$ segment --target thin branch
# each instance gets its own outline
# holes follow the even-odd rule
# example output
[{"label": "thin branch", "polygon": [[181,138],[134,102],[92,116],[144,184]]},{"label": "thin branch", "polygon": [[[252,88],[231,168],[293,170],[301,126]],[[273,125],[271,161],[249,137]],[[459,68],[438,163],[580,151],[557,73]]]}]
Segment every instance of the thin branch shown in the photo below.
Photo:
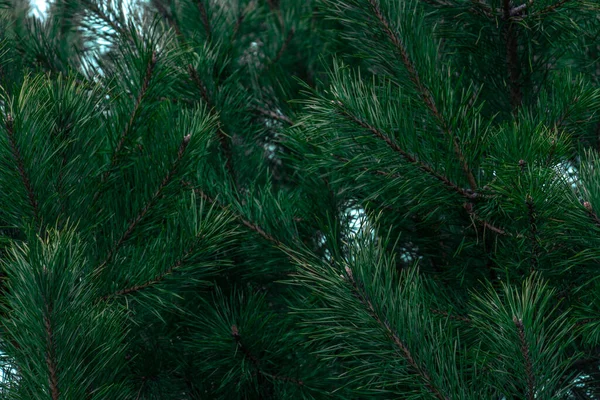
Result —
[{"label": "thin branch", "polygon": [[190,64],[188,66],[188,71],[192,80],[196,86],[200,91],[201,96],[204,101],[207,105],[210,110],[214,107],[211,100],[206,87],[204,83],[200,78],[195,68]]},{"label": "thin branch", "polygon": [[417,373],[423,381],[428,390],[439,400],[447,400],[450,398],[443,394],[441,390],[435,386],[428,372],[423,366],[419,365],[408,348],[400,338],[397,333],[393,330],[388,321],[382,321],[371,302],[360,288],[350,268],[346,266],[346,273],[353,290],[358,298],[365,307],[370,315],[386,332],[386,333],[398,348],[402,356]]},{"label": "thin branch", "polygon": [[584,200],[583,205],[586,209],[589,217],[592,218],[595,224],[600,227],[600,219],[596,213],[593,209],[591,203],[587,201],[585,201]]},{"label": "thin branch", "polygon": [[[228,135],[223,131],[221,122],[219,118],[217,133],[221,148],[225,157],[226,168],[232,178],[237,182],[236,176],[233,163],[233,158],[230,139]],[[195,68],[190,63],[188,66],[188,71],[193,82],[200,91],[202,98],[212,112],[214,112],[214,106],[207,89],[204,83],[200,78]]]},{"label": "thin branch", "polygon": [[262,108],[258,107],[254,110],[266,117],[291,125],[293,125],[293,121],[287,116],[286,115]]},{"label": "thin branch", "polygon": [[538,266],[539,262],[539,256],[538,233],[536,219],[537,219],[537,215],[535,211],[535,207],[531,196],[527,195],[526,199],[526,203],[527,209],[530,228],[530,239],[532,243],[532,265],[531,269],[536,270]]},{"label": "thin branch", "polygon": [[46,311],[43,318],[46,336],[46,354],[45,359],[48,370],[48,381],[52,400],[59,400],[60,391],[58,385],[58,374],[56,360],[54,340],[54,334],[51,322],[49,317],[52,312],[52,304],[45,304]]},{"label": "thin branch", "polygon": [[[276,246],[278,247],[282,247],[283,243],[271,235],[267,233],[257,224],[246,219],[242,216],[236,213],[234,213],[237,219],[245,226]],[[195,187],[189,182],[183,181],[183,185],[193,189],[195,193],[203,199],[211,204],[214,204],[218,206],[222,209],[227,211],[232,212],[229,208],[216,199],[213,198],[207,195],[201,188]]]},{"label": "thin branch", "polygon": [[163,191],[172,179],[175,173],[192,136],[188,134],[183,139],[179,147],[177,157],[172,166],[167,173],[156,191],[151,198],[145,205],[135,218],[131,221],[127,229],[116,243],[112,247],[103,263],[96,269],[97,272],[102,271],[105,266],[110,262],[116,253],[130,236],[141,221],[155,204],[157,200],[161,197]]},{"label": "thin branch", "polygon": [[[147,66],[144,76],[142,80],[142,84],[128,121],[121,134],[112,156],[107,170],[102,175],[101,182],[106,182],[113,170],[120,156],[120,154],[131,131],[138,115],[142,101],[148,90],[151,78],[157,62],[157,53],[153,51],[150,61]],[[95,196],[92,203],[95,203],[98,199],[101,193],[99,190]]]},{"label": "thin branch", "polygon": [[466,197],[468,197],[465,190],[451,181],[445,176],[440,174],[427,164],[417,159],[402,148],[386,134],[375,127],[351,114],[342,108],[341,114],[363,128],[371,132],[373,135],[382,140],[393,150],[399,154],[404,159],[441,182],[446,186]]},{"label": "thin branch", "polygon": [[90,11],[94,13],[98,18],[104,22],[117,33],[124,37],[128,37],[128,33],[121,26],[117,24],[93,1],[88,0],[84,0],[84,3]]},{"label": "thin branch", "polygon": [[[482,15],[490,19],[494,19],[495,17],[493,11],[488,4],[481,0],[471,0],[473,7],[469,8],[468,11],[469,12],[476,15]],[[456,3],[444,0],[421,0],[422,2],[438,7],[451,7],[453,8],[458,6]]]},{"label": "thin branch", "polygon": [[295,33],[295,29],[292,27],[288,33],[285,40],[284,41],[276,56],[271,62],[271,64],[275,64],[279,61],[289,45]]},{"label": "thin branch", "polygon": [[125,289],[119,290],[111,294],[103,296],[101,300],[105,301],[111,298],[123,295],[126,295],[140,291],[157,284],[164,280],[167,276],[171,275],[177,268],[181,267],[186,260],[192,253],[198,245],[200,241],[200,237],[196,237],[194,241],[177,261],[172,265],[165,271],[159,274],[151,280],[139,285],[135,285],[131,287]]},{"label": "thin branch", "polygon": [[474,207],[473,203],[469,202],[464,204],[463,206],[467,212],[471,217],[482,225],[486,229],[488,229],[496,233],[501,235],[512,236],[511,234],[502,229],[495,226],[483,219],[477,214],[474,211]]},{"label": "thin branch", "polygon": [[560,1],[541,10],[540,10],[538,14],[541,15],[557,11],[564,5],[567,3],[571,2],[573,0],[560,0]]},{"label": "thin branch", "polygon": [[203,0],[196,0],[197,4],[201,17],[201,21],[207,36],[207,41],[211,41],[212,33],[207,11]]},{"label": "thin branch", "polygon": [[532,362],[529,353],[529,347],[526,341],[525,334],[525,329],[522,320],[517,318],[516,316],[513,316],[513,321],[517,329],[518,334],[520,342],[520,346],[521,352],[523,356],[525,364],[525,371],[527,380],[528,388],[528,400],[534,400],[535,396],[535,378],[533,372]]},{"label": "thin branch", "polygon": [[173,17],[170,12],[168,12],[162,4],[158,1],[153,1],[152,3],[159,13],[168,23],[175,32],[178,38],[182,38],[183,36],[178,24],[177,23]]},{"label": "thin branch", "polygon": [[5,120],[5,126],[7,133],[9,145],[18,171],[26,191],[29,203],[32,208],[35,223],[40,227],[39,204],[37,200],[30,180],[25,167],[24,161],[18,147],[14,132],[14,121],[11,114],[7,114]]},{"label": "thin branch", "polygon": [[520,81],[521,71],[519,63],[518,50],[518,39],[516,29],[516,25],[511,14],[510,0],[503,0],[503,17],[507,25],[505,29],[506,53],[506,61],[510,79],[510,86],[511,104],[514,112],[516,112],[521,105],[522,101],[522,95]]},{"label": "thin branch", "polygon": [[575,326],[581,326],[586,325],[592,323],[596,323],[600,321],[600,317],[594,317],[592,318],[588,318],[582,319],[576,322]]},{"label": "thin branch", "polygon": [[447,318],[451,320],[462,322],[469,324],[473,321],[469,318],[464,316],[458,315],[452,315],[445,311],[431,308],[430,310],[433,314],[440,315]]},{"label": "thin branch", "polygon": [[302,386],[304,385],[304,382],[295,378],[273,374],[265,373],[260,367],[260,362],[258,358],[243,344],[241,336],[236,325],[231,325],[231,333],[237,345],[247,359],[251,362],[255,369],[257,374],[266,377],[285,382],[290,382]]},{"label": "thin branch", "polygon": [[390,24],[381,11],[378,0],[368,0],[371,8],[387,36],[400,55],[402,61],[409,75],[409,79],[413,82],[422,99],[431,113],[438,122],[442,129],[449,137],[452,141],[455,154],[459,160],[466,177],[473,191],[477,190],[477,185],[473,174],[464,156],[457,139],[450,128],[447,122],[439,111],[432,94],[429,89],[421,80],[415,66],[410,58],[407,50],[403,42],[393,30]]}]

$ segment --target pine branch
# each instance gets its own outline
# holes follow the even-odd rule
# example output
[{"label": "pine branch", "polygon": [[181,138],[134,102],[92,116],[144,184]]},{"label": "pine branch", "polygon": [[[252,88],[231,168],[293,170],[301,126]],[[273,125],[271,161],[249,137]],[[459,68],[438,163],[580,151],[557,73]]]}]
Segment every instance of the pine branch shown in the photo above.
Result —
[{"label": "pine branch", "polygon": [[201,17],[202,24],[206,33],[207,37],[207,41],[211,41],[212,33],[210,23],[205,5],[204,4],[203,0],[196,0],[197,4]]},{"label": "pine branch", "polygon": [[513,316],[513,321],[517,329],[520,342],[520,346],[521,352],[523,356],[525,364],[525,371],[527,380],[528,388],[528,400],[534,400],[535,396],[535,376],[534,378],[532,363],[529,354],[529,347],[526,341],[525,334],[525,329],[522,320],[517,318],[516,316]]},{"label": "pine branch", "polygon": [[232,211],[225,205],[219,201],[207,195],[201,188],[195,187],[189,182],[185,181],[182,181],[182,184],[187,187],[192,188],[196,194],[200,196],[203,199],[211,204],[215,204],[220,208],[226,211],[232,212],[238,221],[252,231],[258,234],[266,240],[270,242],[276,246],[280,248],[284,246],[282,242],[276,238],[271,235],[267,233],[257,224],[246,219],[239,214]]},{"label": "pine branch", "polygon": [[518,55],[518,42],[516,26],[511,15],[511,9],[510,0],[503,0],[503,16],[507,26],[505,30],[506,52],[506,59],[510,80],[510,87],[511,103],[514,113],[521,106],[522,100],[522,96],[520,82],[520,77],[521,73]]},{"label": "pine branch", "polygon": [[122,37],[128,37],[127,31],[117,24],[93,1],[87,0],[83,0],[83,2],[87,8],[94,13],[95,13],[98,18],[104,22],[117,33]]},{"label": "pine branch", "polygon": [[561,0],[556,3],[546,7],[539,12],[540,15],[557,11],[564,5],[572,1],[573,0]]},{"label": "pine branch", "polygon": [[[495,17],[493,11],[488,4],[481,0],[473,0],[469,1],[473,4],[473,7],[469,8],[468,11],[473,14],[478,15],[482,15],[490,19],[494,19]],[[444,0],[420,0],[424,3],[438,7],[444,7],[451,8],[458,7],[456,3]]]},{"label": "pine branch", "polygon": [[283,114],[279,113],[259,107],[258,107],[254,110],[261,114],[269,118],[291,125],[295,124],[294,123],[290,118]]},{"label": "pine branch", "polygon": [[52,312],[52,304],[45,303],[46,312],[43,318],[46,336],[46,355],[45,359],[48,370],[48,381],[52,400],[58,400],[60,392],[58,385],[58,375],[54,342],[54,334],[49,316]]},{"label": "pine branch", "polygon": [[[120,136],[119,140],[111,158],[108,168],[103,174],[101,178],[101,182],[106,182],[113,170],[119,158],[124,146],[138,115],[142,101],[148,90],[151,78],[157,62],[157,55],[156,51],[153,51],[150,61],[148,64],[143,78],[141,87],[130,115],[129,119]],[[95,203],[101,195],[100,189],[95,195],[92,203]]]},{"label": "pine branch", "polygon": [[450,180],[445,176],[440,174],[427,164],[415,158],[415,157],[404,150],[387,135],[373,126],[353,115],[347,111],[339,101],[338,105],[342,105],[340,114],[356,124],[372,133],[376,137],[382,140],[393,150],[398,153],[401,157],[407,161],[441,182],[447,187],[466,197],[469,197],[465,189],[461,188]]},{"label": "pine branch", "polygon": [[589,217],[592,218],[592,219],[596,225],[600,227],[600,219],[593,209],[590,202],[584,200],[583,205],[586,209]]},{"label": "pine branch", "polygon": [[452,141],[455,154],[459,160],[473,192],[477,190],[477,185],[474,176],[467,163],[456,137],[451,130],[447,122],[439,111],[430,90],[421,80],[414,64],[411,59],[403,42],[393,30],[388,21],[381,11],[378,0],[368,0],[372,10],[388,38],[400,55],[402,61],[409,75],[409,78],[416,88],[425,104],[439,124],[442,129],[449,137]]},{"label": "pine branch", "polygon": [[276,56],[271,62],[271,64],[274,64],[278,62],[281,58],[282,57],[294,36],[296,30],[292,27],[288,33],[284,42],[283,43]]},{"label": "pine branch", "polygon": [[152,1],[152,3],[157,10],[159,14],[163,17],[175,32],[178,38],[182,38],[184,36],[183,35],[179,27],[179,26],[171,14],[171,13],[167,11],[160,1]]},{"label": "pine branch", "polygon": [[535,209],[532,197],[529,195],[527,195],[526,200],[527,209],[529,221],[530,229],[530,239],[532,243],[532,270],[537,270],[539,262],[538,258],[539,258],[538,232],[536,221],[536,216]]},{"label": "pine branch", "polygon": [[[230,175],[237,184],[237,181],[233,163],[233,158],[230,140],[227,134],[223,131],[221,122],[219,117],[219,124],[217,132],[218,137],[226,162],[226,168]],[[215,112],[214,109],[215,108],[211,98],[205,85],[200,78],[195,68],[190,64],[188,67],[188,71],[193,82],[200,91],[202,98],[211,112]]]},{"label": "pine branch", "polygon": [[504,230],[495,226],[483,219],[477,214],[474,211],[474,207],[473,203],[469,202],[463,204],[463,206],[467,212],[472,218],[478,222],[486,229],[488,229],[498,234],[508,236],[512,236],[512,234],[508,233]]},{"label": "pine branch", "polygon": [[255,369],[257,374],[261,376],[268,377],[277,380],[285,382],[290,382],[300,386],[304,386],[304,382],[295,378],[278,375],[269,374],[264,372],[260,367],[260,362],[258,358],[243,344],[241,336],[236,325],[232,325],[231,329],[231,333],[237,345],[247,359],[251,362]]},{"label": "pine branch", "polygon": [[453,315],[448,313],[448,312],[441,310],[430,308],[430,311],[434,314],[440,315],[447,318],[451,320],[457,321],[469,324],[473,321],[469,318],[464,316],[458,315]]},{"label": "pine branch", "polygon": [[30,180],[25,167],[24,161],[20,152],[15,138],[14,129],[14,121],[11,114],[7,114],[5,120],[5,126],[8,138],[9,145],[20,176],[26,191],[29,203],[32,208],[34,215],[34,221],[39,228],[41,224],[39,213],[39,204],[37,200]]},{"label": "pine branch", "polygon": [[416,372],[430,392],[439,400],[449,400],[449,397],[443,394],[441,390],[434,385],[428,371],[415,360],[411,352],[390,325],[388,321],[382,321],[368,297],[360,288],[358,283],[354,277],[352,271],[349,267],[346,267],[346,273],[355,295],[366,308],[370,316],[385,330],[387,335],[393,342],[399,350],[401,355]]},{"label": "pine branch", "polygon": [[201,237],[196,237],[193,244],[188,247],[183,254],[178,258],[176,262],[172,265],[165,271],[159,274],[151,280],[139,285],[135,285],[124,289],[119,290],[111,294],[103,296],[101,299],[103,301],[119,296],[138,292],[145,289],[155,285],[163,281],[166,277],[170,275],[177,269],[183,265],[186,260],[192,253],[198,245],[200,241]]},{"label": "pine branch", "polygon": [[188,134],[183,138],[178,151],[177,157],[172,166],[167,173],[156,191],[151,198],[145,205],[134,219],[130,223],[127,229],[116,243],[112,247],[103,263],[96,269],[96,273],[102,271],[106,265],[110,262],[116,253],[130,236],[141,221],[155,204],[161,196],[164,189],[169,184],[177,170],[178,166],[191,139],[191,135]]}]

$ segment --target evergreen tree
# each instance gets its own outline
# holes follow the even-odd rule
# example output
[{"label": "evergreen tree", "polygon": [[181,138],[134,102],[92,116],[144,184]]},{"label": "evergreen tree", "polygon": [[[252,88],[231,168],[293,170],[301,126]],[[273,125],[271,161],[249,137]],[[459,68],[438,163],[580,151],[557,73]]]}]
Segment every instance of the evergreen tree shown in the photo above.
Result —
[{"label": "evergreen tree", "polygon": [[160,0],[142,1],[54,0],[43,19],[33,15],[26,0],[1,0],[0,5],[0,313],[1,398],[10,399],[300,399],[304,398],[501,399],[595,399],[600,397],[600,283],[595,279],[600,259],[600,91],[598,3],[584,0],[230,0]]}]

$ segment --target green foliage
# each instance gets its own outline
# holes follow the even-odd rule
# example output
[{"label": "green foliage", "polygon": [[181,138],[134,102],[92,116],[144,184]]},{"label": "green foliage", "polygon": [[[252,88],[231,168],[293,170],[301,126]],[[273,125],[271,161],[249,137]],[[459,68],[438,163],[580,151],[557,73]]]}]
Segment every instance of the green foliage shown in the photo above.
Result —
[{"label": "green foliage", "polygon": [[54,0],[43,18],[32,14],[27,0],[0,0],[0,395],[7,399],[389,399],[594,399],[600,397],[599,253],[600,211],[600,87],[598,2],[583,0],[307,0],[160,0],[140,1]]}]

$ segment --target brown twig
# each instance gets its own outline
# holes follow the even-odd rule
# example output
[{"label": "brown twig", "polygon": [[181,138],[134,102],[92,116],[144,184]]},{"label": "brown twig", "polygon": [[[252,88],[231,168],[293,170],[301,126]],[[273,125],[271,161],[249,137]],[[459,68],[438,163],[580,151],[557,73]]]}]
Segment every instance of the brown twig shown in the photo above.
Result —
[{"label": "brown twig", "polygon": [[[267,233],[258,225],[246,219],[242,216],[238,214],[234,214],[237,220],[241,222],[244,226],[258,234],[265,239],[270,242],[279,247],[283,245],[281,241],[271,235]],[[183,185],[193,189],[195,193],[203,199],[211,204],[215,204],[221,209],[230,211],[229,208],[216,199],[213,198],[207,195],[201,188],[195,187],[189,182],[183,181]]]},{"label": "brown twig", "polygon": [[469,318],[464,316],[456,315],[449,314],[448,312],[431,308],[430,311],[434,314],[443,316],[450,319],[451,320],[462,322],[470,324],[473,321]]},{"label": "brown twig", "polygon": [[552,5],[545,7],[544,9],[540,10],[538,14],[542,15],[548,13],[557,11],[557,10],[565,4],[571,1],[572,0],[561,0],[556,3]]},{"label": "brown twig", "polygon": [[512,109],[514,114],[518,110],[522,102],[522,97],[520,81],[521,72],[518,55],[518,40],[515,21],[511,15],[511,0],[503,0],[503,17],[505,21],[506,61],[510,79],[510,92]]},{"label": "brown twig", "polygon": [[593,209],[591,203],[587,201],[584,201],[583,204],[584,208],[586,208],[588,214],[593,220],[596,225],[600,227],[600,219],[596,213]]},{"label": "brown twig", "polygon": [[446,186],[466,197],[469,197],[465,189],[460,187],[451,181],[445,176],[440,174],[427,164],[410,154],[403,149],[386,134],[375,127],[351,114],[342,107],[341,114],[353,122],[372,133],[373,135],[382,140],[393,150],[399,154],[404,159],[441,182]]},{"label": "brown twig", "polygon": [[285,382],[290,382],[302,386],[304,385],[304,382],[295,378],[285,376],[270,374],[263,371],[260,367],[260,362],[258,358],[245,346],[239,333],[238,329],[236,325],[231,325],[231,333],[238,347],[242,352],[247,359],[251,362],[255,369],[257,374],[263,376]]},{"label": "brown twig", "polygon": [[357,297],[366,308],[369,314],[385,331],[387,335],[394,343],[399,350],[402,356],[412,368],[416,371],[418,376],[422,379],[429,391],[439,400],[447,400],[450,398],[443,394],[441,390],[435,386],[428,372],[423,366],[419,365],[408,348],[392,328],[387,320],[384,321],[380,318],[371,302],[366,295],[360,288],[358,283],[354,277],[350,268],[346,266],[346,274],[354,292]]},{"label": "brown twig", "polygon": [[97,6],[96,2],[87,0],[84,0],[84,4],[86,5],[87,9],[96,14],[97,17],[104,22],[117,33],[124,37],[128,36],[127,31],[119,25],[114,22],[102,9]]},{"label": "brown twig", "polygon": [[[151,78],[157,62],[157,53],[154,51],[148,64],[143,78],[141,87],[128,121],[126,125],[121,133],[119,141],[113,152],[108,168],[101,176],[101,182],[106,182],[113,170],[120,156],[120,154],[131,131],[138,115],[142,101],[148,90]],[[92,203],[95,203],[98,199],[102,191],[98,191],[95,195]]]},{"label": "brown twig", "polygon": [[54,333],[50,319],[50,315],[52,314],[52,304],[46,304],[46,311],[43,318],[46,335],[46,355],[45,359],[48,370],[48,381],[52,400],[58,400],[59,398],[60,392],[58,384],[58,370],[56,362],[54,339]]},{"label": "brown twig", "polygon": [[[233,162],[233,158],[230,139],[228,135],[225,133],[219,120],[217,131],[217,134],[221,148],[225,158],[226,168],[232,178],[237,182]],[[199,90],[202,98],[211,112],[214,112],[214,105],[205,85],[200,78],[195,68],[190,64],[188,67],[188,71],[191,78],[194,83]]]},{"label": "brown twig", "polygon": [[534,400],[535,396],[535,378],[533,373],[533,369],[531,359],[529,353],[529,347],[526,341],[525,334],[525,329],[522,320],[517,318],[516,316],[513,316],[513,321],[517,329],[518,334],[520,342],[520,347],[522,355],[524,359],[525,365],[525,372],[527,380],[528,388],[527,400]]},{"label": "brown twig", "polygon": [[477,184],[473,174],[465,158],[456,136],[454,135],[447,122],[438,109],[432,94],[428,87],[422,82],[403,42],[393,30],[389,22],[383,14],[380,8],[378,0],[368,0],[372,10],[383,29],[386,35],[397,51],[408,73],[409,78],[416,88],[425,104],[442,129],[449,137],[452,140],[454,152],[458,159],[471,188],[475,192],[477,189]]},{"label": "brown twig", "polygon": [[11,114],[7,114],[5,118],[5,126],[8,138],[10,149],[23,184],[27,193],[28,200],[34,215],[34,221],[39,227],[41,223],[39,213],[39,205],[34,192],[32,184],[27,173],[23,159],[16,141],[14,130],[14,121]]},{"label": "brown twig", "polygon": [[285,40],[284,41],[276,56],[271,62],[271,64],[275,64],[279,61],[289,45],[295,33],[295,29],[292,27],[288,33]]},{"label": "brown twig", "polygon": [[293,121],[288,117],[286,115],[262,108],[258,107],[254,110],[266,117],[280,121],[290,125],[293,125]]},{"label": "brown twig", "polygon": [[165,271],[161,273],[156,276],[151,280],[139,285],[135,285],[124,289],[119,290],[111,294],[103,296],[101,300],[105,301],[111,298],[118,297],[116,296],[126,295],[140,291],[155,285],[159,283],[164,280],[167,276],[171,275],[174,271],[183,265],[186,260],[198,245],[200,237],[196,237],[193,244],[188,247],[181,257],[178,258],[176,262],[172,265]]},{"label": "brown twig", "polygon": [[538,266],[539,262],[539,252],[538,235],[537,222],[536,224],[537,216],[534,204],[532,197],[528,194],[526,197],[526,203],[529,222],[530,228],[530,239],[532,243],[532,265],[531,269],[536,270]]},{"label": "brown twig", "polygon": [[187,134],[183,139],[179,147],[177,157],[172,166],[167,173],[159,186],[149,201],[144,206],[137,215],[130,223],[128,227],[119,240],[115,242],[104,261],[96,270],[96,272],[102,271],[105,266],[110,262],[116,253],[124,243],[131,235],[141,221],[155,204],[157,200],[161,197],[163,191],[172,179],[175,173],[187,147],[191,139],[191,135]]},{"label": "brown twig", "polygon": [[488,229],[496,233],[501,235],[512,236],[512,235],[504,230],[493,225],[482,218],[474,212],[474,207],[473,203],[469,202],[463,204],[463,206],[467,212],[472,218],[478,222],[486,229]]},{"label": "brown twig", "polygon": [[203,0],[196,0],[197,4],[201,17],[201,21],[207,36],[207,41],[211,41],[212,33],[207,11]]},{"label": "brown twig", "polygon": [[178,24],[170,12],[167,11],[165,7],[160,3],[162,2],[155,1],[151,3],[156,7],[156,8],[159,13],[168,23],[175,32],[178,38],[183,38],[183,35]]}]

